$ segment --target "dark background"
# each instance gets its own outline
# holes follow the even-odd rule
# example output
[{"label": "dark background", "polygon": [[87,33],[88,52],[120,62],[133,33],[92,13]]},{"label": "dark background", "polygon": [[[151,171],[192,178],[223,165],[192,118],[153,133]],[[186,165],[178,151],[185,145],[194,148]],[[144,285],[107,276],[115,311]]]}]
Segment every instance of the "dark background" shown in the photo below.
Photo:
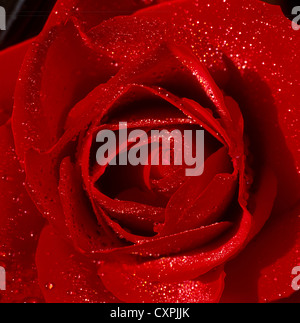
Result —
[{"label": "dark background", "polygon": [[[27,39],[36,35],[40,32],[47,19],[50,12],[55,4],[56,0],[0,0],[0,6],[2,6],[6,9],[7,15],[7,31],[0,31],[0,50],[7,47]],[[285,15],[291,19],[293,18],[291,15],[291,11],[294,6],[300,5],[300,0],[260,0],[276,5],[280,5]],[[94,0],[98,2],[102,0]]]},{"label": "dark background", "polygon": [[6,9],[7,19],[7,24],[6,22],[7,31],[0,31],[0,49],[7,47],[34,36],[40,32],[50,13],[56,1],[57,0],[0,0],[0,5]]},{"label": "dark background", "polygon": [[283,12],[288,18],[292,20],[295,17],[291,15],[292,9],[292,8],[296,6],[300,6],[300,0],[260,0],[262,1],[273,4],[278,5],[280,5]]}]

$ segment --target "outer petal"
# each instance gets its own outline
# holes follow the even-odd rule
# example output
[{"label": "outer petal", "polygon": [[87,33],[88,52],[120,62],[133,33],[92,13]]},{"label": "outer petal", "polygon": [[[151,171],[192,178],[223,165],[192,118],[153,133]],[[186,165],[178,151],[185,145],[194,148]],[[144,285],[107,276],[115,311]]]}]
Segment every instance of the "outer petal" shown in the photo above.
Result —
[{"label": "outer petal", "polygon": [[13,96],[16,82],[23,59],[26,52],[32,40],[28,40],[30,41],[25,42],[1,52],[0,55],[0,85],[0,124],[4,123],[11,117],[13,105]]},{"label": "outer petal", "polygon": [[15,95],[15,106],[12,120],[17,152],[21,159],[24,160],[24,151],[33,148],[44,150],[49,149],[58,139],[64,131],[64,123],[70,109],[97,85],[108,81],[118,69],[104,56],[100,56],[89,50],[82,39],[74,23],[70,21],[64,25],[58,25],[42,33],[29,48],[17,83]]},{"label": "outer petal", "polygon": [[[68,19],[70,15],[75,16],[82,25],[83,29],[88,29],[100,23],[104,20],[107,20],[116,16],[129,15],[140,9],[148,7],[156,3],[156,1],[130,0],[104,0],[100,1],[90,0],[59,0],[54,8],[47,25],[50,26],[58,23],[63,22]],[[168,0],[160,0],[157,2],[163,2]]]},{"label": "outer petal", "polygon": [[36,261],[40,286],[47,302],[52,303],[90,303],[119,302],[116,298],[111,295],[104,287],[101,280],[97,274],[96,265],[90,260],[78,253],[62,239],[54,233],[51,227],[46,227],[42,233],[39,243],[36,256]]},{"label": "outer petal", "polygon": [[[34,258],[38,237],[44,221],[28,196],[24,186],[25,176],[19,164],[18,159],[15,153],[14,144],[10,123],[0,127],[0,203],[1,207],[0,220],[0,266],[6,267],[7,277],[7,292],[1,291],[0,302],[42,302],[43,298],[38,285]],[[0,89],[0,124],[6,122],[11,115],[13,104],[13,96],[15,85],[20,67],[26,51],[31,41],[28,41],[3,51],[0,55],[0,80],[1,84]]]},{"label": "outer petal", "polygon": [[37,281],[36,270],[34,260],[35,252],[40,231],[44,223],[44,221],[26,192],[24,184],[25,176],[20,166],[14,150],[14,144],[10,125],[5,125],[0,127],[0,201],[1,210],[0,215],[0,265],[6,267],[7,277],[7,293],[1,292],[0,297],[1,302],[39,302],[43,300]]},{"label": "outer petal", "polygon": [[269,302],[286,298],[292,295],[294,291],[291,286],[293,278],[292,273],[293,268],[300,265],[300,235],[299,231],[300,223],[300,204],[289,212],[281,213],[278,217],[271,218],[266,226],[257,237],[245,250],[238,258],[227,265],[226,268],[227,277],[225,290],[222,302]]},{"label": "outer petal", "polygon": [[219,268],[207,274],[196,279],[187,281],[172,283],[151,282],[137,275],[131,275],[122,269],[122,265],[119,261],[112,263],[107,263],[102,266],[99,273],[103,280],[106,287],[122,300],[134,303],[138,302],[147,303],[209,303],[218,302],[223,290],[225,274],[222,268]]}]

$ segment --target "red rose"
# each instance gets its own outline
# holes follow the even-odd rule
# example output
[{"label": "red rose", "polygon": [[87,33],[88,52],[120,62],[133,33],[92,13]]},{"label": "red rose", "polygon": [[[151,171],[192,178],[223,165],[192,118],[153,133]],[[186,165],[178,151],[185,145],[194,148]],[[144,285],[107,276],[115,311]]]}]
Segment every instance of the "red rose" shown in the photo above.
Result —
[{"label": "red rose", "polygon": [[[228,302],[252,301],[267,302],[285,299],[292,295],[292,269],[299,264],[299,125],[296,54],[299,50],[299,35],[277,7],[255,1],[148,1],[70,1],[58,1],[44,30],[29,46],[18,77],[11,120],[12,103],[11,99],[17,72],[27,44],[3,53],[0,58],[1,70],[5,67],[5,76],[1,75],[6,86],[0,96],[2,107],[1,147],[2,152],[0,194],[2,206],[0,240],[1,244],[0,265],[5,267],[8,275],[8,286],[2,301],[93,302]],[[117,131],[118,123],[126,121],[130,129],[205,129],[205,169],[202,176],[186,178],[183,167],[155,166],[99,166],[96,162],[96,135],[101,128]]]}]

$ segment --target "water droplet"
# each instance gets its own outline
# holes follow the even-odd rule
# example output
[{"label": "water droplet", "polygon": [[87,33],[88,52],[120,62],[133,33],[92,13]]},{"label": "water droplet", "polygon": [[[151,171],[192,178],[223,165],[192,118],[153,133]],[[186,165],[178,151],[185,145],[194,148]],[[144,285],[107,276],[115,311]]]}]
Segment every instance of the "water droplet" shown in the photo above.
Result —
[{"label": "water droplet", "polygon": [[54,286],[54,284],[52,283],[47,283],[45,286],[45,288],[49,290],[53,290]]},{"label": "water droplet", "polygon": [[26,298],[25,298],[23,302],[23,303],[27,303],[27,304],[31,303],[32,304],[36,304],[43,303],[43,300],[38,298],[30,297]]}]

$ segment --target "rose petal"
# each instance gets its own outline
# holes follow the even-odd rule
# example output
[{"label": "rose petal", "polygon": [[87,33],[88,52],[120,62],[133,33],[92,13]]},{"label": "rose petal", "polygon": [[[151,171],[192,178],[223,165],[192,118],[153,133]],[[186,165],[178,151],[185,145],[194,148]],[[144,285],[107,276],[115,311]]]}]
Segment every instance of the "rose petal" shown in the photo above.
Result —
[{"label": "rose petal", "polygon": [[78,253],[62,239],[54,233],[52,229],[48,226],[43,231],[41,235],[36,255],[36,261],[40,286],[45,298],[48,303],[101,303],[110,302],[114,303],[119,301],[106,290],[97,274],[96,266],[92,261]]},{"label": "rose petal", "polygon": [[[108,20],[116,16],[123,15],[129,15],[140,9],[153,5],[156,1],[122,0],[122,2],[115,0],[103,0],[100,2],[96,2],[93,0],[87,0],[83,1],[77,0],[59,0],[54,8],[52,13],[47,24],[48,27],[52,25],[64,22],[71,16],[76,17],[82,26],[84,28],[88,30],[92,27],[99,24],[104,20]],[[167,0],[158,0],[161,2]]]},{"label": "rose petal", "polygon": [[243,216],[238,228],[236,228],[216,241],[198,249],[175,256],[171,257],[162,258],[150,261],[146,261],[142,263],[130,263],[122,268],[129,274],[135,274],[147,280],[165,282],[173,282],[194,279],[200,275],[203,275],[227,261],[241,250],[251,226],[251,218],[249,213],[244,212]]},{"label": "rose petal", "polygon": [[50,149],[64,132],[64,123],[70,109],[97,85],[104,83],[118,70],[107,57],[94,53],[86,46],[77,29],[71,21],[62,26],[58,25],[42,33],[30,47],[17,84],[15,96],[15,107],[13,117],[13,125],[17,151],[23,160],[25,151],[31,148],[43,150]]},{"label": "rose petal", "polygon": [[0,203],[1,207],[0,218],[0,266],[6,267],[7,277],[7,288],[6,292],[1,292],[1,302],[42,302],[43,298],[40,292],[37,280],[37,276],[34,259],[36,247],[40,232],[44,224],[44,220],[37,210],[26,192],[24,184],[25,176],[21,168],[17,157],[15,153],[14,144],[10,124],[0,126],[0,152],[1,156],[0,165]]},{"label": "rose petal", "polygon": [[32,40],[30,40],[0,52],[0,71],[1,69],[0,77],[0,81],[1,85],[0,90],[0,125],[4,124],[11,116],[12,112],[13,104],[13,98],[15,87],[20,68],[26,52]]},{"label": "rose petal", "polygon": [[[123,270],[122,265],[118,262],[113,262],[111,263],[105,263],[99,268],[99,273],[106,288],[111,291],[120,299],[130,303],[135,303],[139,302],[146,303],[209,303],[218,302],[223,290],[224,273],[222,269],[218,269],[206,275],[190,281],[182,281],[175,283],[162,283],[154,281],[148,281],[137,275],[132,275]],[[134,258],[128,260],[134,261]]]},{"label": "rose petal", "polygon": [[299,225],[299,215],[300,208],[299,205],[289,212],[281,213],[276,217],[272,217],[264,228],[260,233],[238,258],[230,263],[226,267],[227,279],[226,283],[229,289],[225,289],[223,300],[225,302],[270,302],[286,298],[292,295],[294,291],[291,286],[293,278],[292,269],[300,264],[299,248],[300,244]]},{"label": "rose petal", "polygon": [[[198,248],[218,238],[232,227],[232,224],[228,222],[223,222],[219,223],[216,223],[212,225],[200,227],[200,228],[183,232],[165,237],[160,237],[141,242],[129,247],[124,247],[118,250],[106,252],[110,256],[114,256],[116,260],[120,254],[131,254],[138,255],[142,257],[156,257],[168,256],[184,252]],[[95,252],[96,255],[99,252]]]},{"label": "rose petal", "polygon": [[71,163],[70,159],[65,158],[63,161],[60,168],[60,178],[59,191],[65,216],[66,223],[75,246],[81,251],[92,252],[110,248],[115,248],[122,245],[114,235],[104,221],[98,224],[96,216],[94,215],[92,207],[88,198],[85,194],[82,187],[82,182],[79,169],[76,170],[75,166]]},{"label": "rose petal", "polygon": [[[205,190],[217,174],[225,172],[230,172],[231,168],[230,162],[225,148],[222,148],[207,159],[203,175],[199,178],[197,177],[189,179],[186,183],[181,186],[177,192],[173,195],[168,204],[166,209],[165,222],[162,229],[160,229],[162,235],[165,235],[179,231],[183,220],[183,230],[185,224],[191,221],[188,214],[190,208]],[[196,219],[192,220],[191,227],[192,229],[197,221],[197,216]],[[184,218],[182,215],[186,212],[187,214]],[[201,212],[201,208],[197,211]]]}]

